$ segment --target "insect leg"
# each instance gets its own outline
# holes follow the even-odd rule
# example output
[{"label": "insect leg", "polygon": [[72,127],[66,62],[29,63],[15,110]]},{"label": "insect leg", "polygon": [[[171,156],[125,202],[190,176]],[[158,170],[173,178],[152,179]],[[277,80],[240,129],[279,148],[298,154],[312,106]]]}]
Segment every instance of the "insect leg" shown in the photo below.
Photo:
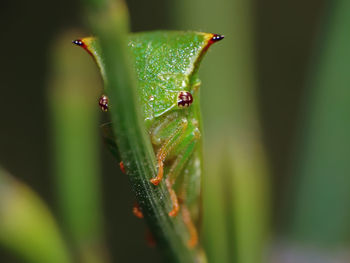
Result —
[{"label": "insect leg", "polygon": [[164,169],[164,162],[165,160],[172,151],[176,145],[177,145],[181,142],[182,138],[183,135],[187,128],[188,124],[187,119],[183,118],[176,129],[162,145],[158,151],[156,158],[157,156],[158,173],[156,177],[151,179],[150,182],[155,185],[158,185],[161,181],[163,177]]},{"label": "insect leg", "polygon": [[192,221],[190,212],[187,206],[183,204],[182,209],[182,214],[183,220],[188,229],[190,236],[189,240],[187,241],[188,247],[193,248],[197,245],[198,241],[198,235],[197,230],[195,226]]},{"label": "insect leg", "polygon": [[133,207],[133,211],[132,209],[134,215],[139,218],[143,218],[143,214],[137,202],[135,202]]},{"label": "insect leg", "polygon": [[173,184],[170,179],[171,178],[167,178],[166,180],[166,184],[168,191],[169,192],[172,203],[172,210],[167,214],[172,217],[173,217],[177,215],[180,209],[180,207],[178,199],[176,193],[173,188],[172,189]]},{"label": "insect leg", "polygon": [[169,212],[169,216],[176,216],[179,210],[179,206],[176,194],[174,190],[173,191],[173,186],[176,180],[183,172],[186,164],[192,156],[200,136],[199,130],[196,127],[190,126],[186,133],[182,136],[181,141],[177,147],[176,151],[172,153],[176,157],[168,173],[166,182],[173,204],[173,209]]}]

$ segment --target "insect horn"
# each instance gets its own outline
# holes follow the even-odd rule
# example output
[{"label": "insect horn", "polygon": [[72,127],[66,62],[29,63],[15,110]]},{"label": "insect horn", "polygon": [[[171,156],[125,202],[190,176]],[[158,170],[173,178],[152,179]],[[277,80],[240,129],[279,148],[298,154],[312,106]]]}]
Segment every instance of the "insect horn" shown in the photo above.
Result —
[{"label": "insect horn", "polygon": [[218,34],[216,34],[208,33],[207,44],[204,48],[203,50],[204,54],[210,46],[215,43],[223,39],[224,39],[224,35]]},{"label": "insect horn", "polygon": [[81,39],[76,39],[78,40],[73,40],[72,43],[79,46],[83,46],[84,44]]},{"label": "insect horn", "polygon": [[93,38],[85,38],[81,39],[77,39],[72,41],[72,43],[83,48],[84,49],[95,59],[96,59],[95,57],[88,46],[92,39]]},{"label": "insect horn", "polygon": [[223,39],[224,39],[224,35],[217,34],[213,34],[213,35],[210,41],[213,43],[217,42]]}]

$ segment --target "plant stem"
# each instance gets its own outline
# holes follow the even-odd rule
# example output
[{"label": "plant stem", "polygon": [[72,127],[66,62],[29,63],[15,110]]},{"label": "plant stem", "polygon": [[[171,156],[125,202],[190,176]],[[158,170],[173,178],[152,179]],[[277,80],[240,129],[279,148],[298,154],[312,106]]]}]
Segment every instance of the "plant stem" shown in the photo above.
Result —
[{"label": "plant stem", "polygon": [[[328,2],[331,8],[326,9],[329,14],[326,21],[323,21],[324,28],[323,33],[315,44],[317,45],[316,54],[317,60],[313,61],[308,88],[303,107],[300,129],[300,142],[297,146],[296,157],[294,161],[293,191],[295,198],[293,206],[288,206],[289,224],[288,235],[294,240],[313,246],[317,246],[322,250],[326,247],[332,249],[337,246],[342,246],[347,249],[349,240],[348,233],[350,218],[349,200],[350,170],[349,160],[350,152],[350,124],[349,120],[350,112],[350,91],[349,87],[350,79],[349,69],[350,57],[350,36],[348,32],[350,25],[350,2],[346,0]],[[289,193],[287,200],[291,199]]]},{"label": "plant stem", "polygon": [[103,221],[101,205],[98,154],[98,96],[99,76],[95,72],[94,66],[81,50],[75,49],[70,42],[75,38],[77,33],[64,34],[54,43],[51,76],[49,98],[51,109],[55,155],[55,176],[61,213],[65,229],[81,261],[90,263],[106,261],[106,254],[103,242],[103,233],[102,227]]}]

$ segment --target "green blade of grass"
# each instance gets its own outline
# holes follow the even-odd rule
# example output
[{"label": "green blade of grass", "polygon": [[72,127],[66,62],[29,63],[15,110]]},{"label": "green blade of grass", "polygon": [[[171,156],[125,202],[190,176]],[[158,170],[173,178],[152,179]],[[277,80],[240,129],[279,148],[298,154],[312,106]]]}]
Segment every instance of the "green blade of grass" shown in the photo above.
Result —
[{"label": "green blade of grass", "polygon": [[295,200],[291,210],[288,233],[292,240],[322,248],[326,247],[331,248],[342,246],[348,246],[349,239],[350,213],[349,205],[350,195],[350,167],[349,163],[350,149],[350,124],[349,120],[350,112],[350,91],[349,87],[350,79],[349,69],[350,61],[350,36],[349,32],[350,22],[350,2],[346,0],[332,1],[326,23],[323,23],[325,29],[317,44],[317,60],[313,62],[313,66],[308,84],[309,89],[305,101],[300,129],[300,142],[297,149],[294,162],[293,193]]},{"label": "green blade of grass", "polygon": [[[222,145],[217,145],[214,147],[210,148],[210,162],[206,162],[204,166],[205,168],[204,180],[203,207],[203,226],[201,230],[203,231],[203,242],[208,258],[208,262],[233,262],[235,257],[235,251],[229,240],[233,240],[230,237],[233,225],[229,226],[228,220],[230,208],[228,206],[230,202],[230,197],[226,191],[227,179],[224,175],[228,173],[230,168],[227,164],[227,156],[224,155],[225,149]],[[205,158],[208,158],[209,154],[205,154]]]},{"label": "green blade of grass", "polygon": [[98,130],[98,98],[101,92],[101,86],[100,79],[95,70],[94,64],[87,58],[83,52],[74,48],[71,42],[78,33],[69,33],[60,37],[54,44],[52,51],[52,71],[50,82],[49,99],[51,110],[52,132],[54,140],[55,158],[55,179],[57,187],[57,194],[63,223],[67,234],[71,241],[73,249],[77,251],[77,257],[83,262],[106,262],[107,258],[103,241],[103,219],[101,205],[99,169]]},{"label": "green blade of grass", "polygon": [[25,262],[42,263],[50,262],[55,263],[67,263],[72,262],[69,253],[54,219],[47,207],[43,202],[31,189],[8,174],[0,168],[0,244],[11,251],[23,258]]}]

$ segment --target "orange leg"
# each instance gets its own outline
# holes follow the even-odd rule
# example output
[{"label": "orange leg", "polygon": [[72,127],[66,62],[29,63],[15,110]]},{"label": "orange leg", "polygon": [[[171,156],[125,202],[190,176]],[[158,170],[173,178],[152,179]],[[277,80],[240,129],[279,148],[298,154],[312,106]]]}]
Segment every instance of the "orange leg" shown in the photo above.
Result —
[{"label": "orange leg", "polygon": [[180,209],[179,201],[177,195],[172,187],[173,186],[175,181],[183,171],[185,165],[188,161],[192,154],[195,146],[197,142],[195,136],[192,135],[185,137],[182,143],[183,145],[182,146],[177,153],[177,157],[174,161],[170,170],[168,174],[167,173],[166,185],[168,189],[172,203],[173,207],[171,211],[169,212],[169,216],[173,217],[177,215]]},{"label": "orange leg", "polygon": [[168,214],[169,216],[174,217],[177,215],[180,209],[180,208],[177,196],[175,192],[172,187],[173,183],[171,183],[169,178],[167,178],[166,181],[166,185],[169,192],[172,203],[173,208],[172,209]]},{"label": "orange leg", "polygon": [[193,248],[197,245],[198,241],[198,237],[197,230],[193,223],[191,219],[190,213],[187,207],[188,206],[183,205],[182,208],[182,214],[183,220],[188,229],[190,236],[190,237],[187,243],[189,248]]},{"label": "orange leg", "polygon": [[[164,158],[168,155],[176,156],[168,173],[167,172],[166,184],[172,203],[172,209],[169,213],[169,216],[174,217],[179,213],[180,207],[176,192],[172,188],[176,179],[182,173],[186,163],[187,163],[193,152],[200,136],[200,134],[197,128],[192,126],[191,129],[187,129],[187,122],[183,122],[182,128],[177,130],[178,138],[174,134],[163,146],[158,152],[157,156],[158,162],[158,177],[151,179],[151,182],[156,185],[159,184],[163,177],[164,169],[163,164]],[[169,146],[171,143],[171,147]]]},{"label": "orange leg", "polygon": [[133,211],[132,209],[134,215],[139,218],[143,218],[143,214],[141,210],[140,209],[139,205],[135,202],[133,207]]},{"label": "orange leg", "polygon": [[164,162],[166,158],[169,154],[174,148],[174,147],[180,143],[185,131],[187,128],[188,124],[186,119],[183,119],[180,125],[173,133],[170,137],[162,146],[159,150],[157,154],[158,172],[156,177],[151,179],[150,182],[155,185],[158,185],[161,181],[163,177],[164,169]]},{"label": "orange leg", "polygon": [[162,159],[161,157],[157,157],[158,161],[158,173],[156,178],[152,178],[150,181],[152,184],[157,185],[160,183],[163,177],[164,164]]}]

